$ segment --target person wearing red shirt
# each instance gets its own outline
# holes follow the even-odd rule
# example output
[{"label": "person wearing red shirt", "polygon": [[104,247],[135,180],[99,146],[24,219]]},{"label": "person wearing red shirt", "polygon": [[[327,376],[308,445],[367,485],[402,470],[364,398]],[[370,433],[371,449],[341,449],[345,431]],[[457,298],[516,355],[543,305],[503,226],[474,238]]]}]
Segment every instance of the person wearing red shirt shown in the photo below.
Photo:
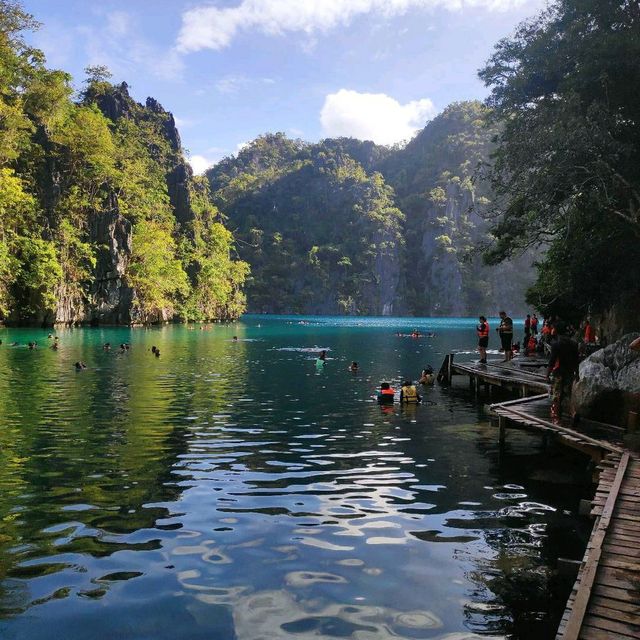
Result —
[{"label": "person wearing red shirt", "polygon": [[595,343],[596,339],[595,332],[588,318],[585,322],[584,339],[584,343],[591,344]]}]

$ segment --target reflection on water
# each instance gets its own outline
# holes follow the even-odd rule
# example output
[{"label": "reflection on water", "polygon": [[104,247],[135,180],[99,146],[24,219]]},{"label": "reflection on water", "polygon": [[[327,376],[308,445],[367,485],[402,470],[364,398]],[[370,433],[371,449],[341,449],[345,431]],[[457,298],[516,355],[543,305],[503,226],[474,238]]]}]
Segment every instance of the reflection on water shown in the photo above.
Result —
[{"label": "reflection on water", "polygon": [[[384,411],[372,400],[379,383],[417,375],[426,363],[436,366],[451,348],[473,349],[472,322],[311,319],[303,326],[297,320],[251,317],[227,328],[89,329],[60,331],[60,351],[49,350],[46,331],[0,330],[0,566],[0,630],[3,638],[115,638],[230,639],[340,637],[361,640],[371,638],[551,638],[570,586],[553,577],[556,556],[580,557],[587,528],[572,512],[583,492],[584,463],[543,448],[537,437],[514,431],[501,455],[495,433],[464,391],[428,388],[426,406]],[[435,330],[434,339],[397,338],[395,330]],[[331,360],[320,369],[313,362],[316,347],[328,350]],[[132,344],[129,352],[103,351],[103,342]],[[6,345],[35,339],[40,345],[36,351]],[[540,469],[553,471],[554,485],[546,483]],[[357,375],[346,370],[352,359],[361,363]],[[76,373],[73,362],[86,361],[88,369]],[[161,348],[159,360],[150,353],[152,344]]]}]

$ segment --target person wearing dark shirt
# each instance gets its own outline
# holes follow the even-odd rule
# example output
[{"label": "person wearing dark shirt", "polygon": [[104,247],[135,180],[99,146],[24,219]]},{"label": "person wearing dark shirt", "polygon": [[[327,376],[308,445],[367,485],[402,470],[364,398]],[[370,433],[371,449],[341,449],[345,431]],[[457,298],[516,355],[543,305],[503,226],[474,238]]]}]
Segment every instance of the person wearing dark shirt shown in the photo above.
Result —
[{"label": "person wearing dark shirt", "polygon": [[512,348],[513,332],[513,320],[507,315],[505,311],[500,311],[499,316],[501,321],[497,330],[500,336],[502,348],[505,355],[504,362],[510,361],[513,356]]},{"label": "person wearing dark shirt", "polygon": [[552,397],[551,416],[554,423],[559,423],[561,418],[563,401],[568,395],[570,398],[573,381],[578,377],[579,357],[578,344],[566,335],[566,325],[559,321],[555,326],[555,336],[550,345],[550,354],[547,371],[547,380],[552,379]]}]

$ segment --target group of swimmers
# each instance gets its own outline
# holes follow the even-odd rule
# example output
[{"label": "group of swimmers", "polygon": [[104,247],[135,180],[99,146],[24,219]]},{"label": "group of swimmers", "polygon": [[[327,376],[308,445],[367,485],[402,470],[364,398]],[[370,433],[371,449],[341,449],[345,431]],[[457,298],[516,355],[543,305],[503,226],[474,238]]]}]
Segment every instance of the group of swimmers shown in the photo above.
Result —
[{"label": "group of swimmers", "polygon": [[[56,335],[55,338],[52,334],[48,334],[48,339],[53,340],[52,344],[49,346],[53,350],[58,350],[59,344],[59,339]],[[26,344],[29,350],[33,350],[37,349],[38,345],[37,341],[31,341]],[[16,341],[9,344],[9,346],[14,347],[19,347],[20,343]],[[4,343],[0,338],[0,346]]]},{"label": "group of swimmers", "polygon": [[[401,386],[399,398],[400,403],[411,404],[416,404],[421,402],[422,398],[418,392],[415,384],[410,379],[405,379]],[[382,382],[377,397],[378,404],[385,405],[389,405],[395,403],[395,391],[388,382]],[[422,371],[418,383],[424,387],[433,385],[435,381],[435,377],[433,369],[429,364]],[[326,363],[326,350],[321,350],[316,360],[316,365],[323,367]],[[356,373],[359,371],[359,365],[357,361],[352,361],[348,368],[349,372]]]},{"label": "group of swimmers", "polygon": [[424,337],[431,338],[435,337],[435,333],[431,332],[422,333],[415,328],[411,333],[403,333],[399,331],[395,333],[397,337],[406,337],[417,338]]},{"label": "group of swimmers", "polygon": [[[401,386],[400,390],[399,401],[403,404],[417,404],[421,402],[422,398],[418,392],[416,385],[410,379],[405,379]],[[395,403],[395,391],[388,382],[383,382],[380,387],[377,397],[378,403],[382,405],[390,405]],[[428,365],[422,370],[419,382],[419,384],[426,387],[434,384],[435,378],[432,366]]]}]

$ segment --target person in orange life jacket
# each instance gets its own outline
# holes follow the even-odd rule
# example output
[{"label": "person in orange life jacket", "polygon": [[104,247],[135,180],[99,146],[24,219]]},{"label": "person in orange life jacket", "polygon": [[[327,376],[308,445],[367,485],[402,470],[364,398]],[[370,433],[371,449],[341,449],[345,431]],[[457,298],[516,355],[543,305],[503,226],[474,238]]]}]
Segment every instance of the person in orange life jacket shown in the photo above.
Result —
[{"label": "person in orange life jacket", "polygon": [[478,339],[478,349],[480,356],[480,363],[486,364],[487,360],[486,357],[487,353],[486,352],[488,345],[490,328],[485,316],[479,316],[479,323],[476,328]]},{"label": "person in orange life jacket", "polygon": [[551,349],[547,371],[547,381],[553,376],[552,387],[552,397],[551,416],[554,423],[559,423],[561,418],[563,401],[567,395],[571,396],[571,390],[573,382],[578,376],[579,359],[578,344],[566,335],[566,325],[559,320],[554,326],[555,336],[551,343]]},{"label": "person in orange life jacket", "polygon": [[497,329],[501,339],[502,347],[505,355],[504,362],[510,361],[512,358],[513,322],[511,318],[507,315],[505,311],[501,311],[499,314],[501,320],[500,325]]},{"label": "person in orange life jacket", "polygon": [[537,342],[535,337],[532,333],[529,338],[528,343],[527,341],[525,355],[531,356],[534,355],[537,349]]},{"label": "person in orange life jacket", "polygon": [[400,393],[400,403],[408,403],[415,404],[420,402],[421,398],[417,392],[416,386],[409,380],[405,380],[402,385]]},{"label": "person in orange life jacket", "polygon": [[394,404],[394,394],[395,392],[393,388],[391,388],[390,384],[386,382],[381,384],[379,394],[378,392],[377,400],[379,404]]}]

